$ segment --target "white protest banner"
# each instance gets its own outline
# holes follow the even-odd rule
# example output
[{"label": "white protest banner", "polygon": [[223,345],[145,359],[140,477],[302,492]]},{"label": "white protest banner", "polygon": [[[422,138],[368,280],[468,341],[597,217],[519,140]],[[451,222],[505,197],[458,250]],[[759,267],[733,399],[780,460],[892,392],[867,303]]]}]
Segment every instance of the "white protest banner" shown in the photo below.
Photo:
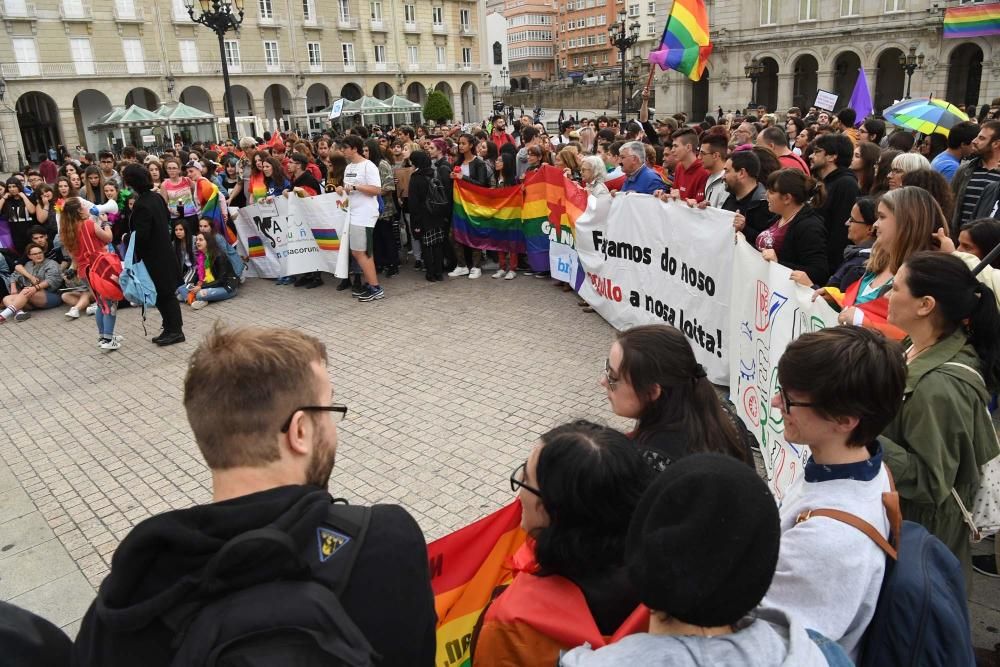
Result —
[{"label": "white protest banner", "polygon": [[[313,253],[309,248],[316,248],[316,255],[309,255],[321,264],[316,270],[332,273],[341,278],[347,277],[348,273],[347,223],[348,197],[332,192],[326,194],[305,198],[294,196],[289,198],[289,221],[297,235],[307,231],[311,244],[302,236],[295,248],[301,248],[300,252]],[[290,241],[288,251],[290,255],[293,251]]]},{"label": "white protest banner", "polygon": [[549,250],[550,273],[552,278],[567,283],[572,286],[576,285],[577,274],[579,261],[577,253],[573,247],[569,245],[557,242],[550,241]]},{"label": "white protest banner", "polygon": [[820,109],[832,112],[836,107],[839,96],[834,93],[820,89],[818,90],[814,106]]},{"label": "white protest banner", "polygon": [[278,209],[273,199],[266,199],[251,205],[240,208],[235,219],[235,226],[240,243],[246,250],[249,261],[248,265],[254,276],[265,278],[277,278],[283,276],[275,249],[276,244],[273,237],[273,220],[279,217]]},{"label": "white protest banner", "polygon": [[778,392],[777,363],[789,343],[803,333],[837,325],[837,315],[823,299],[812,300],[812,289],[794,283],[790,278],[791,270],[776,263],[766,261],[742,238],[735,248],[729,329],[731,375],[729,381],[731,397],[738,413],[760,444],[770,487],[779,501],[790,483],[800,474],[809,455],[808,448],[785,441],[783,418],[779,409],[771,407],[771,399]]},{"label": "white protest banner", "polygon": [[607,217],[600,215],[592,197],[586,212],[576,220],[576,246],[581,270],[586,272],[579,294],[616,329],[621,330],[640,324],[667,323],[681,330],[690,340],[696,356],[712,382],[724,384],[729,380],[728,310],[730,300],[732,259],[734,250],[733,213],[714,208],[698,209],[674,202],[666,204],[651,196],[633,193],[615,196]]}]

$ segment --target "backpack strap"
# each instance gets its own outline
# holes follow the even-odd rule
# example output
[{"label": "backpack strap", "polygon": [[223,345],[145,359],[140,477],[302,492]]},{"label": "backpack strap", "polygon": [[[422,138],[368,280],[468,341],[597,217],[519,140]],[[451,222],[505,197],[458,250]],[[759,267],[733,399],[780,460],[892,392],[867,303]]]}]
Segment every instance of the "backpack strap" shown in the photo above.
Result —
[{"label": "backpack strap", "polygon": [[324,523],[351,537],[350,542],[342,547],[344,551],[343,557],[339,559],[339,566],[329,576],[325,577],[334,591],[338,596],[342,595],[350,579],[351,574],[366,537],[370,523],[372,511],[370,507],[348,505],[343,498],[335,498],[330,505]]}]

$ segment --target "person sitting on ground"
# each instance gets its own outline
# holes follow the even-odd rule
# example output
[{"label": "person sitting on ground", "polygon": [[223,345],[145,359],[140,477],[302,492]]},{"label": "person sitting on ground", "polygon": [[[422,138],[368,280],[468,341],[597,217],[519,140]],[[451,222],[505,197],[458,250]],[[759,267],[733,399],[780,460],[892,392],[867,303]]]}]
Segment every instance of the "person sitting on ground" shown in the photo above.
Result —
[{"label": "person sitting on ground", "polygon": [[[776,609],[754,610],[772,582],[779,557],[780,523],[774,500],[766,485],[751,468],[722,455],[695,454],[671,466],[650,485],[633,514],[627,531],[626,558],[628,577],[650,612],[649,632],[635,633],[601,649],[592,643],[572,649],[560,659],[560,667],[620,667],[624,665],[669,665],[673,667],[715,667],[719,665],[755,665],[761,667],[821,667],[852,664],[837,644],[812,631],[807,631],[799,619]],[[726,545],[720,549],[719,537],[723,537]]]},{"label": "person sitting on ground", "polygon": [[995,428],[986,407],[990,393],[1000,388],[1000,314],[994,292],[976,279],[961,258],[938,252],[920,252],[908,258],[895,276],[889,296],[888,320],[907,334],[911,346],[906,350],[907,380],[904,405],[884,431],[885,460],[894,475],[904,518],[921,524],[948,546],[965,568],[967,585],[971,577],[970,533],[955,493],[967,509],[980,488],[980,467],[1000,454]]},{"label": "person sitting on ground", "polygon": [[768,208],[778,219],[756,237],[755,245],[765,260],[779,263],[795,271],[802,271],[814,284],[824,284],[829,276],[826,241],[826,225],[813,207],[822,205],[826,195],[823,184],[797,170],[781,169],[770,175],[767,181],[767,194]]},{"label": "person sitting on ground", "polygon": [[36,243],[29,243],[26,252],[27,261],[16,268],[17,276],[10,286],[10,294],[4,297],[2,302],[5,307],[0,313],[0,325],[10,319],[20,322],[30,318],[31,314],[24,309],[43,309],[54,308],[62,303],[58,290],[62,287],[63,280],[60,266],[54,261],[45,257],[44,248]]},{"label": "person sitting on ground", "polygon": [[889,475],[883,464],[883,449],[877,437],[901,408],[907,375],[901,347],[876,332],[857,327],[833,327],[801,335],[788,346],[778,363],[779,387],[770,404],[780,414],[788,441],[809,446],[811,453],[802,474],[791,483],[780,502],[782,536],[777,571],[761,606],[778,609],[839,644],[856,661],[865,631],[873,617],[885,571],[886,555],[872,539],[855,527],[821,515],[798,523],[799,514],[823,507],[850,513],[869,523],[888,541],[891,524],[882,501],[882,494],[890,491]]},{"label": "person sitting on ground", "polygon": [[173,222],[173,233],[171,239],[179,270],[179,275],[194,277],[193,271],[196,265],[193,240],[188,236],[185,224],[182,220],[177,220]]},{"label": "person sitting on ground", "polygon": [[[197,444],[212,474],[212,502],[156,515],[135,526],[116,548],[109,572],[82,621],[73,649],[74,665],[166,667],[171,664],[207,664],[207,656],[191,655],[195,630],[247,631],[251,623],[276,632],[280,645],[256,634],[252,647],[241,641],[228,648],[232,663],[269,648],[280,664],[336,664],[339,657],[320,651],[312,637],[336,639],[345,615],[332,610],[336,601],[360,632],[354,643],[363,659],[387,667],[432,667],[435,663],[435,616],[425,541],[417,523],[401,506],[384,504],[353,508],[335,503],[327,488],[337,452],[337,424],[347,413],[347,406],[334,404],[325,345],[317,339],[295,330],[254,327],[227,330],[216,325],[191,357],[184,382],[184,406]],[[255,536],[264,538],[232,559],[221,558]],[[292,636],[278,629],[291,625],[312,631]],[[209,646],[221,646],[229,636],[211,638]],[[230,627],[220,629],[215,624],[223,613]],[[174,628],[187,626],[187,642]]]},{"label": "person sitting on ground", "polygon": [[605,388],[612,411],[619,416],[636,420],[635,429],[630,435],[652,469],[660,472],[675,461],[696,452],[707,451],[723,453],[749,464],[751,460],[748,443],[743,440],[735,417],[727,412],[706,375],[706,371],[696,360],[690,342],[678,329],[665,324],[635,326],[619,334],[611,346],[600,383]]},{"label": "person sitting on ground", "polygon": [[510,478],[511,489],[517,491],[522,507],[522,527],[530,538],[514,558],[516,569],[514,580],[484,609],[472,638],[471,665],[554,665],[562,650],[588,642],[599,645],[648,628],[648,613],[639,603],[639,592],[630,584],[624,566],[625,536],[629,520],[652,475],[636,449],[621,432],[583,420],[557,427],[541,436],[526,462],[516,468]]},{"label": "person sitting on ground", "polygon": [[202,309],[212,302],[226,300],[236,296],[239,283],[238,278],[224,250],[220,248],[215,234],[199,232],[195,239],[195,256],[196,282],[179,286],[176,293],[178,301],[189,303],[194,310]]}]

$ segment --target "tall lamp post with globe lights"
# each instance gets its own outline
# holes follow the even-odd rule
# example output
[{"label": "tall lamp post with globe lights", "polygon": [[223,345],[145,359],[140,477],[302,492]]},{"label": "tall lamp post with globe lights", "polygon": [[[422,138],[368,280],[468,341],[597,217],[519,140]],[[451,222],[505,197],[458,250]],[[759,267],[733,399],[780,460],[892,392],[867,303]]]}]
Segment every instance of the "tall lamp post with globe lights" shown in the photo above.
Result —
[{"label": "tall lamp post with globe lights", "polygon": [[227,60],[225,49],[224,36],[229,30],[238,31],[244,17],[244,0],[197,0],[200,7],[200,14],[195,16],[195,0],[184,0],[184,4],[192,20],[209,28],[215,32],[218,38],[224,83],[224,96],[229,118],[229,135],[234,141],[238,140],[238,135]]},{"label": "tall lamp post with globe lights", "polygon": [[624,11],[618,13],[618,21],[609,27],[609,42],[618,50],[621,67],[620,95],[621,105],[621,122],[623,127],[626,121],[626,52],[638,41],[641,25],[634,21],[631,25],[626,25],[627,16]]}]

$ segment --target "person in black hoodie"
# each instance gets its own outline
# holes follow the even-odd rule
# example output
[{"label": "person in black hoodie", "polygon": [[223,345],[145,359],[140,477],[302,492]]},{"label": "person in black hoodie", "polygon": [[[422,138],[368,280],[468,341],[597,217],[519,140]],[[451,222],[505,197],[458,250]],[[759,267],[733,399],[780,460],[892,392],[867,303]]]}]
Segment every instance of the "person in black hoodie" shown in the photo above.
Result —
[{"label": "person in black hoodie", "polygon": [[825,223],[827,263],[828,267],[836,267],[842,262],[844,250],[848,244],[846,221],[856,200],[862,194],[856,177],[849,167],[853,159],[854,146],[849,138],[842,134],[828,134],[820,136],[815,140],[810,158],[812,165],[812,176],[822,181],[826,196],[822,204],[814,204],[815,211]]},{"label": "person in black hoodie", "polygon": [[[369,508],[366,536],[339,540],[330,525],[333,499],[326,489],[337,449],[337,424],[348,408],[333,404],[325,344],[296,330],[255,327],[229,330],[216,325],[192,355],[184,383],[184,404],[194,436],[212,474],[213,502],[154,516],[137,525],[116,548],[109,573],[84,617],[73,650],[74,664],[83,667],[166,667],[185,644],[171,627],[185,627],[177,618],[219,597],[273,582],[260,569],[274,570],[274,549],[258,549],[231,568],[204,571],[225,546],[230,552],[234,538],[259,534],[263,527],[297,552],[306,569],[296,578],[334,590],[337,574],[344,575],[345,555],[355,557],[352,571],[338,597],[346,614],[380,657],[379,667],[432,667],[435,656],[435,614],[425,540],[415,520],[399,505],[375,505]],[[238,615],[251,611],[267,614],[271,608],[293,610],[307,600],[277,597],[268,605],[234,610]]]},{"label": "person in black hoodie", "polygon": [[447,221],[442,217],[431,212],[426,204],[430,182],[434,175],[434,169],[431,165],[430,157],[424,151],[412,151],[410,161],[415,169],[410,178],[409,193],[411,224],[415,236],[420,240],[423,256],[426,281],[433,282],[443,280],[444,247],[446,239]]},{"label": "person in black hoodie", "polygon": [[769,210],[779,217],[769,228],[758,235],[755,244],[765,260],[774,261],[795,271],[804,272],[812,284],[824,285],[829,276],[826,243],[826,228],[822,219],[810,204],[822,205],[825,194],[822,184],[797,169],[781,169],[769,175],[767,183],[767,195]]},{"label": "person in black hoodie", "polygon": [[733,225],[737,232],[742,232],[749,243],[753,244],[760,233],[770,227],[774,217],[767,206],[766,188],[758,180],[761,166],[759,157],[752,150],[741,150],[731,154],[725,165],[724,179],[729,196],[722,206],[723,210],[736,212]]}]

